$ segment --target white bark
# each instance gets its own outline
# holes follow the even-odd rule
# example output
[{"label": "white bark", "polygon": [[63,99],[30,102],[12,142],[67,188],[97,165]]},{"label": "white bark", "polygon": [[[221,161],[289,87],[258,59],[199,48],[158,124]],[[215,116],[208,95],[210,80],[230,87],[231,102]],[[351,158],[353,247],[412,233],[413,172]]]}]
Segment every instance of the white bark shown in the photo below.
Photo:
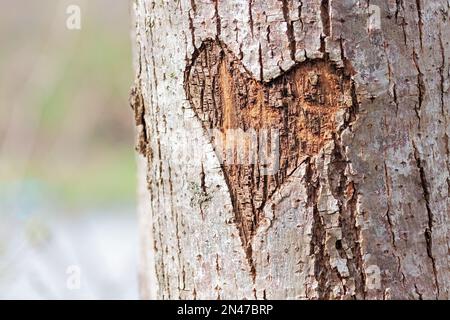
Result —
[{"label": "white bark", "polygon": [[[450,33],[448,1],[401,0],[373,1],[358,1],[282,0],[164,1],[136,0],[133,4],[135,24],[136,79],[132,102],[137,113],[139,149],[146,157],[146,179],[141,212],[142,253],[141,290],[143,298],[180,299],[250,299],[391,299],[448,299],[450,287],[449,223],[450,155],[449,135]],[[338,68],[344,68],[351,73],[353,99],[357,102],[356,114],[336,116],[336,137],[323,145],[317,153],[309,155],[268,199],[251,242],[251,259],[247,256],[235,218],[231,197],[219,160],[186,93],[187,70],[196,62],[195,58],[205,41],[221,41],[253,78],[269,84],[293,68],[327,58]],[[381,22],[378,26],[370,15],[375,5],[380,9]]]}]

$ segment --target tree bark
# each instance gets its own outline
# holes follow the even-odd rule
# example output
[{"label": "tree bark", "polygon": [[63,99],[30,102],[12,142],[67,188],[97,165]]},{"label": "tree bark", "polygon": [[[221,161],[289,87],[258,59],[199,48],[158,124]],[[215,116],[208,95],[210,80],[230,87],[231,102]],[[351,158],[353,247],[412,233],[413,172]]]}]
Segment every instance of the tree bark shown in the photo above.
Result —
[{"label": "tree bark", "polygon": [[[449,123],[450,45],[449,2],[445,0],[334,1],[330,0],[193,0],[165,1],[135,0],[133,4],[136,76],[130,99],[135,112],[140,169],[140,213],[142,246],[140,278],[142,298],[182,299],[448,299],[450,287],[449,217],[450,165]],[[235,159],[244,148],[246,152],[243,163]],[[242,143],[238,149],[226,149],[235,142]],[[267,159],[261,151],[269,151]]]}]

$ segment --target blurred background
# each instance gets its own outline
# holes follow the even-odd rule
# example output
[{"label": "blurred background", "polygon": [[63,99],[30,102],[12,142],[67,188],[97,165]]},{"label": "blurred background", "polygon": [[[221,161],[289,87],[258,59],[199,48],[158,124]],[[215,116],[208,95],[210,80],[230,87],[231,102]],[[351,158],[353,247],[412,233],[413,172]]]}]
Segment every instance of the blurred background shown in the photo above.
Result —
[{"label": "blurred background", "polygon": [[[137,231],[135,194],[136,182],[134,145],[133,116],[128,105],[128,93],[132,82],[130,1],[118,0],[61,1],[57,0],[0,0],[0,299],[137,299]],[[66,11],[74,5],[80,9],[81,28],[70,29],[67,24],[74,26],[74,11]]]}]

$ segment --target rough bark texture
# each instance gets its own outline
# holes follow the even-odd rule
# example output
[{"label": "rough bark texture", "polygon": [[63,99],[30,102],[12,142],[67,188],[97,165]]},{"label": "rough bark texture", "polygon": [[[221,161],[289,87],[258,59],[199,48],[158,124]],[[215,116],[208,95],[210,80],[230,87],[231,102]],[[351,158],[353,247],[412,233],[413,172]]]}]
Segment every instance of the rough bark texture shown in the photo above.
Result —
[{"label": "rough bark texture", "polygon": [[[397,0],[378,1],[284,0],[163,1],[135,0],[134,5],[136,78],[130,101],[134,109],[138,134],[137,149],[140,153],[142,250],[141,291],[143,298],[181,299],[356,299],[450,299],[450,201],[449,88],[450,84],[449,1]],[[274,172],[268,173],[257,152],[255,162],[251,164],[232,162],[220,139],[209,134],[212,128],[226,135],[230,128],[258,134],[265,129],[279,132],[279,151]],[[263,148],[256,139],[257,150]]]}]

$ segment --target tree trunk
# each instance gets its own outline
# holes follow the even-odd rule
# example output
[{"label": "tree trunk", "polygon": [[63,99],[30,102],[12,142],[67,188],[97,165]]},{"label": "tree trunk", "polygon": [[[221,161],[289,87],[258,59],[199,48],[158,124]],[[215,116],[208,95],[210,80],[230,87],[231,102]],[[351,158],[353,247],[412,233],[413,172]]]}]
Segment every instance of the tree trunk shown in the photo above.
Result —
[{"label": "tree trunk", "polygon": [[289,0],[195,0],[161,1],[137,0],[133,3],[136,79],[131,95],[137,126],[137,149],[140,153],[142,263],[140,268],[142,298],[182,299],[448,299],[450,287],[449,251],[450,131],[449,80],[450,30],[448,1],[400,0],[373,1]]}]

